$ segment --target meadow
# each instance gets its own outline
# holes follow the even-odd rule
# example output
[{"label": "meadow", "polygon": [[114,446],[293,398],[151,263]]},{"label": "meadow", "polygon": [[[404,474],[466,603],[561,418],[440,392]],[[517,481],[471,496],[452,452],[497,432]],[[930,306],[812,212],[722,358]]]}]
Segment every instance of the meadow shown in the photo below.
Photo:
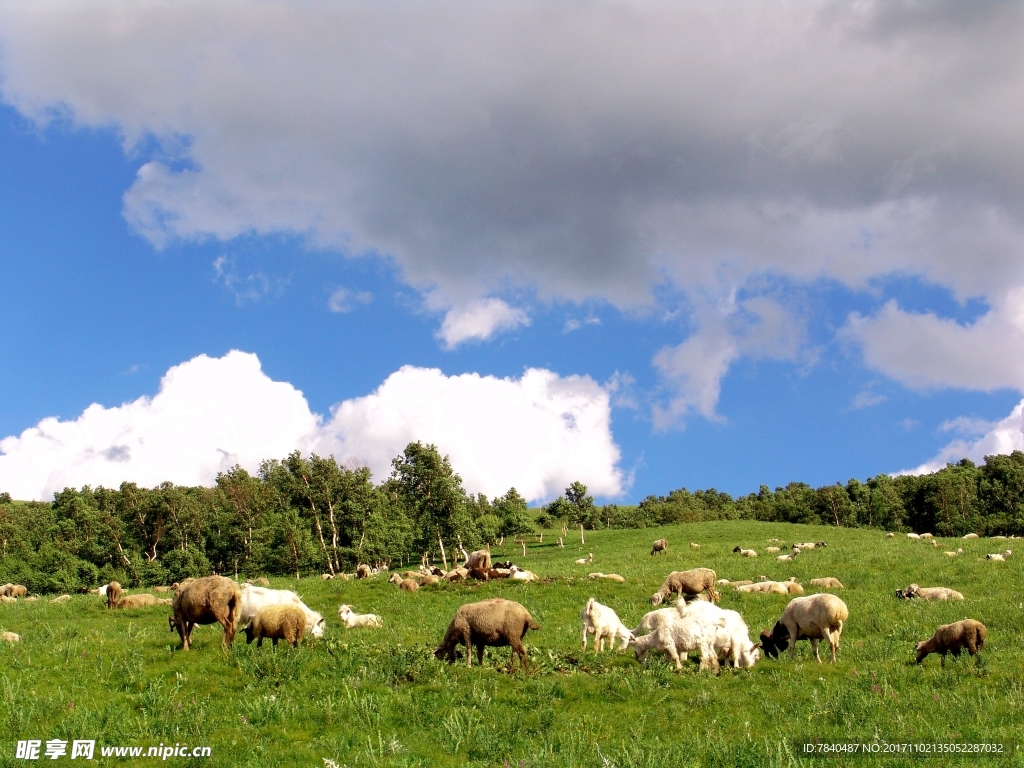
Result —
[{"label": "meadow", "polygon": [[[985,763],[1024,765],[1017,745],[1024,723],[1024,603],[1020,559],[999,563],[977,559],[1006,548],[1006,542],[941,540],[939,548],[872,530],[750,522],[711,522],[634,530],[588,531],[582,548],[576,531],[561,550],[551,532],[532,538],[525,559],[517,545],[494,550],[495,559],[511,559],[543,577],[544,583],[445,584],[405,594],[381,577],[363,581],[271,578],[272,587],[294,589],[328,618],[324,638],[306,641],[297,649],[247,646],[241,633],[231,650],[222,650],[219,626],[196,629],[193,652],[181,652],[178,637],[168,632],[167,607],[109,612],[99,597],[76,595],[69,604],[24,603],[0,605],[0,628],[22,634],[21,644],[0,644],[0,765],[27,765],[14,757],[17,739],[97,739],[97,745],[210,745],[211,758],[169,758],[169,763],[236,766],[593,766],[597,767],[833,765],[880,761],[887,765],[977,765],[978,757],[807,757],[800,746],[806,742],[1001,742],[1008,752]],[[850,613],[836,665],[815,663],[806,642],[799,643],[796,661],[763,659],[751,670],[698,671],[695,658],[678,674],[657,655],[642,667],[631,653],[580,653],[580,610],[590,595],[615,609],[629,627],[651,609],[649,598],[670,570],[710,566],[724,579],[787,578],[839,577]],[[526,635],[530,668],[509,674],[509,649],[489,649],[483,668],[437,662],[431,655],[458,605],[498,595],[526,605],[542,629]],[[989,627],[986,649],[977,657],[914,665],[913,643],[930,637],[937,625],[969,617]],[[741,595],[725,588],[721,605],[741,612],[754,635],[773,625],[790,598],[777,595]],[[895,600],[894,590],[912,583],[953,587],[966,595],[964,603],[938,604]],[[795,563],[779,563],[763,551],[771,537],[787,543],[825,539],[829,547],[806,552]],[[343,630],[335,613],[341,602],[385,617],[384,630]],[[672,545],[667,556],[649,557],[650,542],[665,535]],[[587,580],[589,571],[623,574],[626,584]],[[761,557],[747,560],[731,552],[735,545],[759,549]],[[960,545],[965,554],[951,559],[941,554]],[[592,565],[573,564],[593,551]]]}]

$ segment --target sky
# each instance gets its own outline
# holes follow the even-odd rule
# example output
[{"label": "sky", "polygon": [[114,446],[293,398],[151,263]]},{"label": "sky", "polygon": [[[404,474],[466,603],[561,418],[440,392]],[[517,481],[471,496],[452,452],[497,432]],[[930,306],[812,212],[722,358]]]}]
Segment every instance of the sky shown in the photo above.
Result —
[{"label": "sky", "polygon": [[60,2],[0,3],[0,488],[21,499],[45,499],[66,486],[214,482],[217,472],[302,450],[369,467],[379,482],[408,442],[422,439],[449,455],[469,491],[497,495],[514,486],[533,503],[544,503],[579,479],[604,503],[631,503],[678,488],[715,488],[739,495],[800,480],[817,486],[885,473],[934,471],[950,461],[1024,449],[1024,5],[992,2],[497,2],[380,0],[372,2]]}]

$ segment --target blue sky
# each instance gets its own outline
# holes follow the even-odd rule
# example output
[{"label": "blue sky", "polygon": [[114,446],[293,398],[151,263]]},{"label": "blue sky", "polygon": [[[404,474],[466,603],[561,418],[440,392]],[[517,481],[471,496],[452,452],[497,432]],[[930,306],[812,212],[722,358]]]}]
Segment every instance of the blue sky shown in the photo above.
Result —
[{"label": "blue sky", "polygon": [[[819,485],[1024,447],[1019,405],[1024,384],[1024,141],[1020,115],[1001,107],[1021,89],[1024,57],[1013,42],[1021,15],[1002,7],[901,6],[750,4],[744,19],[701,5],[418,4],[411,20],[398,3],[344,6],[310,3],[297,13],[272,3],[230,6],[250,23],[236,26],[225,9],[134,4],[120,27],[111,8],[43,3],[0,11],[0,354],[0,488],[41,499],[63,484],[205,482],[234,461],[250,466],[298,447],[370,464],[379,480],[407,439],[429,439],[451,455],[471,489],[496,494],[514,483],[540,502],[579,477],[607,501],[632,502],[682,486],[746,493],[796,480]],[[630,18],[633,36],[617,34],[617,13]],[[769,20],[778,39],[757,32]]]}]

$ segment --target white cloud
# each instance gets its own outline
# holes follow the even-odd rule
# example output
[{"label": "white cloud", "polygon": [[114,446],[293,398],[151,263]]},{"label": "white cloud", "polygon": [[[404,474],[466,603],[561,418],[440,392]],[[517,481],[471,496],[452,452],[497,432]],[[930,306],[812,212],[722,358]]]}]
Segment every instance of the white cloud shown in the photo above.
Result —
[{"label": "white cloud", "polygon": [[511,307],[501,299],[487,298],[449,309],[438,332],[438,336],[450,350],[468,341],[481,341],[489,339],[498,333],[530,324],[530,319],[526,312],[520,309]]},{"label": "white cloud", "polygon": [[215,273],[215,282],[220,282],[234,295],[236,304],[241,306],[247,303],[255,303],[272,294],[280,294],[287,281],[280,279],[272,279],[261,271],[257,271],[242,275],[238,270],[233,258],[222,254],[212,263]]},{"label": "white cloud", "polygon": [[563,333],[571,333],[580,329],[586,326],[597,325],[601,324],[600,318],[594,315],[587,315],[584,319],[572,318],[567,319],[563,327]]},{"label": "white cloud", "polygon": [[221,358],[200,356],[168,370],[157,393],[114,408],[91,405],[75,420],[46,419],[19,435],[0,440],[0,488],[21,499],[46,499],[66,486],[101,485],[114,488],[127,479],[150,487],[168,479],[179,484],[211,484],[218,473],[237,463],[253,471],[264,458],[282,458],[294,449],[335,455],[342,461],[356,458],[370,467],[379,481],[390,473],[390,460],[414,440],[434,443],[451,458],[469,491],[498,495],[514,485],[530,501],[550,498],[578,479],[599,495],[621,495],[626,481],[618,467],[620,454],[612,436],[610,393],[587,377],[560,377],[550,371],[530,369],[517,381],[473,374],[447,377],[438,370],[404,367],[390,376],[374,394],[337,404],[326,422],[310,410],[303,394],[287,383],[273,381],[263,373],[256,355],[233,351]]},{"label": "white cloud", "polygon": [[333,290],[328,300],[328,308],[331,312],[338,313],[345,313],[353,311],[358,304],[369,304],[373,299],[372,293],[364,291],[353,291],[343,286],[339,286]]},{"label": "white cloud", "polygon": [[[1024,401],[1021,401],[1006,418],[988,425],[988,430],[980,437],[973,440],[957,439],[942,448],[935,457],[914,469],[902,471],[896,474],[912,474],[917,475],[935,472],[945,467],[948,462],[956,462],[966,457],[977,463],[981,463],[986,455],[1008,454],[1024,450]],[[978,420],[968,420],[958,421],[956,428],[977,429],[980,425]],[[947,429],[948,422],[942,426]]]},{"label": "white cloud", "polygon": [[865,390],[858,393],[853,399],[850,407],[854,410],[858,410],[870,407],[882,403],[887,399],[885,395],[878,394],[869,390]]}]

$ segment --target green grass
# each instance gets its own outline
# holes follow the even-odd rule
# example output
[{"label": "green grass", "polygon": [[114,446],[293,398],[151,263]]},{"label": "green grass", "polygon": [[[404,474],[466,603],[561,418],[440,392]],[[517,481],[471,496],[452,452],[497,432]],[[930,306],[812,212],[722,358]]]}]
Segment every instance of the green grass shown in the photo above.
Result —
[{"label": "green grass", "polygon": [[[13,758],[16,739],[87,738],[106,745],[209,744],[213,759],[168,762],[250,766],[324,766],[324,757],[342,766],[724,766],[809,765],[823,761],[803,757],[794,739],[1002,742],[1014,749],[1024,724],[1024,621],[1021,561],[979,562],[977,557],[1006,548],[1004,541],[940,542],[940,548],[872,531],[743,522],[718,522],[642,530],[589,532],[581,550],[577,531],[560,550],[550,532],[521,559],[517,546],[498,551],[550,580],[540,584],[497,582],[400,591],[381,578],[360,582],[272,579],[272,586],[295,589],[329,620],[324,639],[305,642],[299,650],[247,647],[241,634],[232,651],[221,651],[219,627],[197,629],[193,652],[183,653],[168,629],[166,607],[108,613],[98,597],[77,596],[68,604],[24,603],[0,605],[0,628],[22,634],[22,644],[0,644],[0,765],[29,765]],[[851,612],[836,665],[814,663],[808,644],[800,642],[797,659],[763,660],[753,670],[700,673],[694,660],[678,675],[658,656],[642,667],[631,654],[581,654],[579,612],[589,595],[613,607],[630,627],[650,608],[649,598],[669,571],[708,565],[724,578],[789,577],[837,576]],[[524,603],[543,629],[526,635],[531,669],[510,675],[508,649],[490,649],[483,668],[437,663],[431,654],[459,604],[498,595]],[[929,637],[937,625],[968,616],[989,626],[987,647],[979,657],[913,665],[913,642]],[[740,610],[754,634],[773,625],[790,598],[776,595],[739,595],[726,589],[721,606]],[[957,588],[968,597],[965,603],[939,604],[895,601],[892,591],[911,582]],[[791,542],[826,538],[830,547],[805,553],[793,564],[779,564],[762,550],[773,536]],[[340,602],[385,616],[384,630],[343,630],[335,617]],[[585,573],[596,570],[624,574],[627,584],[588,581]],[[648,557],[650,541],[665,535],[672,542],[669,556]],[[744,560],[730,551],[736,544],[760,549],[762,557]],[[883,759],[885,765],[919,765],[921,758]],[[572,560],[593,551],[594,564],[577,567]],[[963,556],[948,560],[941,551],[964,547]],[[928,765],[973,764],[945,757]],[[867,764],[859,757],[828,764]],[[1016,750],[1007,762],[1024,765]]]}]

